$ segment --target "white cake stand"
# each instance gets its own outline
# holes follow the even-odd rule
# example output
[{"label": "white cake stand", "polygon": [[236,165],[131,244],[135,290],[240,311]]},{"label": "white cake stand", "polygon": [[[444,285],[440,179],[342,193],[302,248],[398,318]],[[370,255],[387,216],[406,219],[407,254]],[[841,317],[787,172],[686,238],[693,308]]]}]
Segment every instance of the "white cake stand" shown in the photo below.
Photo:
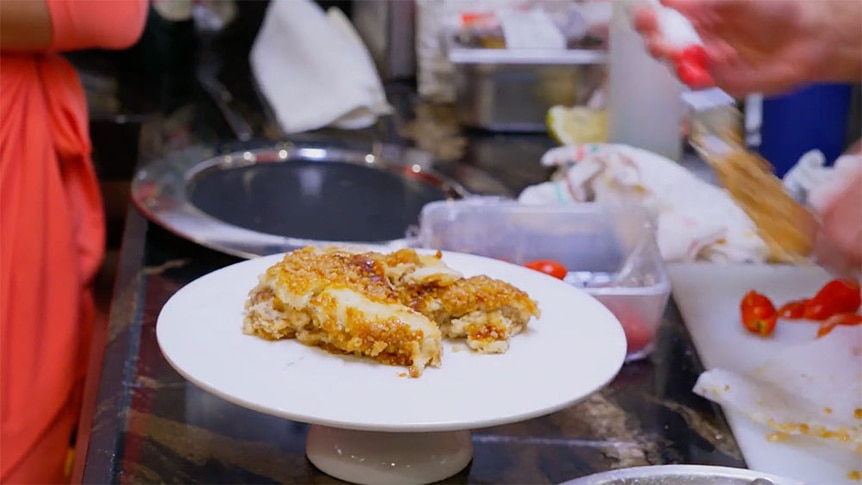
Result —
[{"label": "white cake stand", "polygon": [[291,341],[270,342],[241,333],[244,300],[261,272],[281,258],[280,254],[237,263],[201,277],[178,291],[165,305],[158,317],[156,335],[164,356],[179,373],[198,386],[226,400],[254,410],[312,425],[308,434],[306,449],[309,460],[327,475],[355,483],[384,484],[428,483],[444,479],[464,469],[472,458],[470,430],[525,420],[563,409],[602,387],[616,375],[623,363],[627,344],[621,325],[603,305],[579,289],[533,270],[491,259],[456,253],[444,253],[443,261],[468,276],[483,274],[509,282],[529,293],[538,303],[543,315],[530,324],[529,330],[512,338],[508,352],[497,355],[477,355],[458,342],[446,342],[441,367],[426,369],[421,378],[407,378],[405,369],[377,364],[365,359],[335,355]]},{"label": "white cake stand", "polygon": [[346,430],[312,424],[307,437],[306,453],[310,461],[318,468],[329,475],[346,481],[363,484],[399,485],[406,484],[424,484],[436,482],[451,477],[465,468],[472,459],[473,451],[470,431],[412,433],[402,433]]}]

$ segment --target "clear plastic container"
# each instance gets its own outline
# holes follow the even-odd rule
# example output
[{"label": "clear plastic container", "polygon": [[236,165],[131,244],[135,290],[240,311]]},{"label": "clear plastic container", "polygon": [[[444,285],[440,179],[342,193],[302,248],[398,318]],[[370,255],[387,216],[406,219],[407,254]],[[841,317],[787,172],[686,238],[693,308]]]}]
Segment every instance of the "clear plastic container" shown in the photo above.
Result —
[{"label": "clear plastic container", "polygon": [[514,201],[488,197],[479,197],[456,201],[433,202],[425,206],[420,216],[415,243],[419,247],[456,251],[500,259],[517,264],[543,259],[555,260],[569,269],[565,281],[584,290],[600,301],[615,314],[624,328],[629,346],[627,361],[638,360],[649,355],[670,294],[670,284],[663,261],[656,245],[654,218],[640,205],[609,206],[596,203],[540,206],[522,204]]}]

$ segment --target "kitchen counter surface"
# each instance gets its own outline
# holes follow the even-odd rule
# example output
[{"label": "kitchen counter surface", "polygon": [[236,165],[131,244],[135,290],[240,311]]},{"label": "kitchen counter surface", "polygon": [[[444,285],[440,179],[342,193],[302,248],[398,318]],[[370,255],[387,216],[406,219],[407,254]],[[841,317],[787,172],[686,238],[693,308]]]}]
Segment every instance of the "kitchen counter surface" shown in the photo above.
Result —
[{"label": "kitchen counter surface", "polygon": [[[171,368],[159,351],[155,336],[156,317],[168,298],[191,280],[239,260],[183,240],[150,223],[130,206],[122,240],[121,256],[108,327],[97,329],[72,483],[340,483],[317,470],[303,455],[307,425],[258,413],[221,400],[186,381]],[[609,469],[652,464],[683,463],[744,467],[742,456],[718,407],[690,392],[702,367],[676,308],[671,301],[658,336],[656,351],[646,360],[625,365],[610,385],[565,410],[529,421],[474,431],[475,456],[470,466],[446,483],[555,483]],[[549,175],[537,160],[553,143],[547,136],[463,132],[457,128],[448,109],[421,104],[408,83],[386,86],[397,113],[369,129],[347,133],[325,130],[289,139],[296,141],[348,140],[358,144],[382,141],[416,145],[432,152],[440,159],[438,168],[475,192],[514,195],[526,186],[543,180]],[[135,155],[138,166],[196,143],[233,148],[232,133],[214,104],[192,81],[171,79],[191,74],[182,70],[158,78],[165,90],[134,93],[142,84],[104,83],[117,78],[117,72],[106,72],[82,55],[77,61],[86,77],[94,119],[139,120],[139,142]],[[225,49],[219,54],[234,61],[221,79],[236,95],[238,111],[249,120],[256,135],[253,144],[265,144],[283,138],[273,126],[250,85],[244,51]],[[124,99],[135,100],[133,108],[122,109]]]}]

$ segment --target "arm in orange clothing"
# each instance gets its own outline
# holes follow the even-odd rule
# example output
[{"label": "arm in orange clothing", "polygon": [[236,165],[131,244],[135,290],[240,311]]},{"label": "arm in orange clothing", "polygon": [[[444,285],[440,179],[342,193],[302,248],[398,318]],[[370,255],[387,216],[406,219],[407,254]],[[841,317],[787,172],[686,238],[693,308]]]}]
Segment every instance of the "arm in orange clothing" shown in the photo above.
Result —
[{"label": "arm in orange clothing", "polygon": [[51,19],[46,2],[42,0],[1,0],[0,5],[0,50],[7,52],[14,51],[23,52],[42,51],[47,49],[50,45],[52,32],[51,27]]},{"label": "arm in orange clothing", "polygon": [[92,48],[123,49],[131,46],[140,38],[147,16],[149,0],[1,0],[0,5],[0,49],[7,51],[29,52],[50,50],[63,51]]},{"label": "arm in orange clothing", "polygon": [[62,51],[93,48],[122,49],[132,46],[141,36],[147,16],[149,4],[149,0],[46,0],[51,16],[53,31],[51,50]]}]

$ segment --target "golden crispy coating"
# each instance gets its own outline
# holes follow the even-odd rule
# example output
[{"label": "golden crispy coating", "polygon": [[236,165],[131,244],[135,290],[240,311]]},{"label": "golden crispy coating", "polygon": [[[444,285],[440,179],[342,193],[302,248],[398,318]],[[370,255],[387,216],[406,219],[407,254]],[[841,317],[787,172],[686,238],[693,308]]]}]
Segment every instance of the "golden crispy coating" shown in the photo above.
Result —
[{"label": "golden crispy coating", "polygon": [[408,300],[405,304],[434,320],[440,327],[444,335],[451,338],[467,338],[468,345],[474,350],[489,353],[505,352],[508,348],[508,338],[522,331],[532,317],[538,317],[540,312],[536,303],[524,292],[505,282],[482,275],[469,278],[463,278],[448,286],[417,287],[401,292],[402,300]]},{"label": "golden crispy coating", "polygon": [[468,278],[463,278],[448,286],[432,287],[420,287],[412,289],[410,306],[440,322],[476,311],[491,311],[510,306],[515,306],[531,314],[537,314],[537,306],[526,293],[503,281],[482,275]]},{"label": "golden crispy coating", "polygon": [[386,277],[386,267],[380,254],[363,253],[305,248],[287,254],[280,262],[268,268],[247,299],[243,332],[267,339],[295,338],[304,344],[322,347],[328,350],[370,357],[382,363],[409,366],[411,375],[418,376],[426,365],[439,365],[442,350],[440,330],[424,316],[400,304],[397,293]]},{"label": "golden crispy coating", "polygon": [[522,291],[504,282],[483,276],[466,278],[443,263],[439,252],[435,255],[421,255],[408,248],[386,254],[353,251],[335,248],[304,248],[290,253],[260,276],[259,283],[248,295],[243,332],[271,340],[294,338],[307,345],[318,346],[329,351],[366,356],[385,364],[408,366],[412,377],[418,377],[426,365],[439,366],[442,353],[441,337],[466,338],[471,348],[483,352],[504,352],[508,347],[507,338],[522,331],[532,316],[538,316],[537,304]]},{"label": "golden crispy coating", "polygon": [[386,277],[386,266],[381,254],[371,252],[365,253],[351,253],[329,249],[325,250],[308,247],[287,254],[281,262],[269,268],[266,273],[268,277],[275,278],[275,285],[293,295],[309,296],[328,286],[334,286],[348,288],[361,293],[373,301],[393,303],[398,301],[397,295]]}]

